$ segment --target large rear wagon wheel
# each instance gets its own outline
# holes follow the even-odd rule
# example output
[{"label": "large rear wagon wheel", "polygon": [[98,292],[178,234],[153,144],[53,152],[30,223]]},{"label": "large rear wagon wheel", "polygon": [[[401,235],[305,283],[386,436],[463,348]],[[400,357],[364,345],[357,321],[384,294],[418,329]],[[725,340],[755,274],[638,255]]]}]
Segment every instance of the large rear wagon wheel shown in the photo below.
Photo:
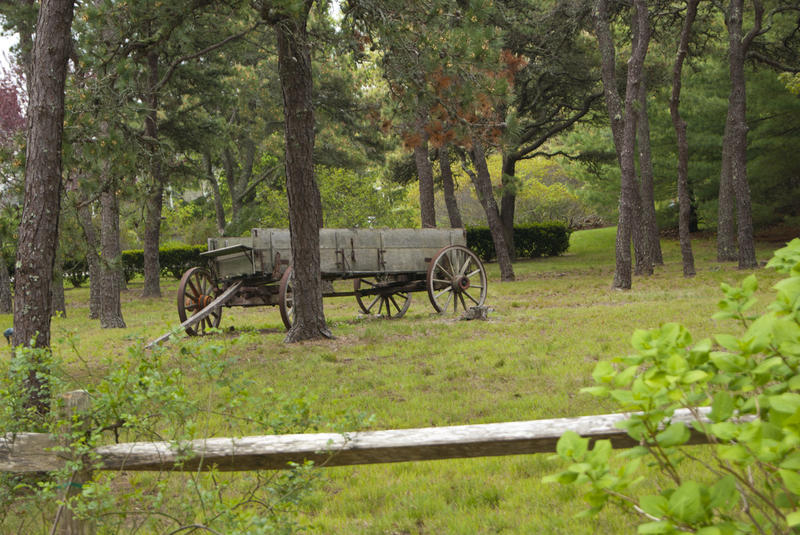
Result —
[{"label": "large rear wagon wheel", "polygon": [[[178,315],[182,323],[199,312],[214,300],[222,292],[208,270],[200,267],[194,267],[184,273],[179,284],[177,296]],[[185,329],[188,335],[192,336],[202,334],[207,330],[218,327],[221,321],[222,307],[219,307],[198,323]]]},{"label": "large rear wagon wheel", "polygon": [[377,278],[356,278],[354,281],[354,292],[356,300],[361,310],[366,314],[379,316],[390,319],[400,319],[407,311],[411,302],[411,293],[407,291],[394,291],[389,287],[384,291],[377,294],[366,295],[362,295],[361,291],[362,287],[366,290],[379,289],[386,284]]},{"label": "large rear wagon wheel", "polygon": [[284,272],[279,283],[279,309],[282,320],[287,330],[291,329],[295,319],[295,312],[293,300],[293,271],[290,265]]},{"label": "large rear wagon wheel", "polygon": [[426,285],[429,298],[435,310],[440,313],[445,313],[451,310],[454,314],[458,312],[459,304],[463,312],[472,306],[482,306],[485,301],[487,292],[487,279],[485,269],[477,255],[467,248],[458,244],[441,249],[432,259],[429,265],[427,276]]}]

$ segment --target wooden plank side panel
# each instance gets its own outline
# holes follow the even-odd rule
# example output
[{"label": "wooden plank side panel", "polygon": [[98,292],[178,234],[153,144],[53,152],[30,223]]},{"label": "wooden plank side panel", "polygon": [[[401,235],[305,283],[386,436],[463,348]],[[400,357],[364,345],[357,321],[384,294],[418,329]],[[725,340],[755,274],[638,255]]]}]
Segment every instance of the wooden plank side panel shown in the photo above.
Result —
[{"label": "wooden plank side panel", "polygon": [[[397,430],[373,431],[344,434],[325,433],[319,434],[259,436],[236,438],[221,438],[198,440],[177,446],[165,442],[121,444],[97,448],[105,469],[150,470],[192,470],[216,468],[223,471],[285,468],[288,461],[301,463],[307,460],[326,466],[351,465],[553,452],[559,437],[568,429],[595,439],[610,439],[614,447],[629,447],[637,444],[615,425],[628,417],[627,413],[534,421]],[[693,422],[695,418],[688,410],[677,411],[672,421]],[[705,440],[705,435],[695,434],[692,441],[699,443]]]}]

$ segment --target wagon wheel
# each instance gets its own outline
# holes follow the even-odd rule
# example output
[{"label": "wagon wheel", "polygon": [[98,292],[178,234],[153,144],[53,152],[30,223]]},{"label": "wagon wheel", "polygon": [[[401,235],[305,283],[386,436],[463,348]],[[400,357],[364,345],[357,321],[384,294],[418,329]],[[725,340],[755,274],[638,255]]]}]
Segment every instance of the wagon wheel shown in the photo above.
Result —
[{"label": "wagon wheel", "polygon": [[[208,270],[200,267],[195,267],[186,271],[182,277],[178,289],[177,297],[178,315],[182,323],[199,312],[215,299],[221,291]],[[208,329],[217,328],[221,322],[222,308],[219,307],[198,323],[185,329],[188,335],[192,336],[203,333]]]},{"label": "wagon wheel", "polygon": [[390,287],[384,292],[373,295],[362,296],[360,292],[362,284],[368,289],[380,288],[384,285],[384,281],[377,277],[365,279],[358,278],[354,279],[354,291],[355,297],[360,308],[365,314],[376,315],[391,319],[399,319],[404,315],[410,306],[411,298],[411,293],[407,291],[394,290]]},{"label": "wagon wheel", "polygon": [[282,320],[287,330],[291,329],[295,318],[295,313],[293,299],[293,271],[290,265],[284,272],[280,280],[278,297],[279,301],[279,309]]},{"label": "wagon wheel", "polygon": [[487,291],[487,279],[484,267],[478,257],[470,250],[463,246],[455,245],[446,247],[439,251],[431,261],[428,268],[426,284],[428,295],[435,310],[440,313],[446,313],[451,304],[453,313],[457,312],[459,303],[464,311],[471,306],[482,306],[485,300]]}]

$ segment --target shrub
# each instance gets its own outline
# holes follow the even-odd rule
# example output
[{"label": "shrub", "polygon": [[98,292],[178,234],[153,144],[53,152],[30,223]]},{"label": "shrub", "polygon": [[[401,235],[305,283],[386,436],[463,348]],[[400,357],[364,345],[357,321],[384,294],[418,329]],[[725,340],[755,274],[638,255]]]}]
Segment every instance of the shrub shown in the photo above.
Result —
[{"label": "shrub", "polygon": [[[541,256],[556,256],[566,252],[569,246],[569,239],[571,232],[565,224],[556,222],[536,223],[514,226],[514,237],[515,253],[518,258],[533,258]],[[490,230],[485,227],[467,227],[467,245],[484,261],[492,260],[496,256]]]},{"label": "shrub", "polygon": [[[544,478],[549,481],[588,486],[589,514],[595,514],[610,502],[635,511],[644,519],[637,532],[670,534],[682,532],[724,535],[738,533],[800,533],[800,239],[795,239],[786,247],[778,251],[768,265],[790,275],[774,286],[777,296],[762,316],[750,316],[757,284],[755,276],[746,277],[739,288],[722,284],[724,296],[715,319],[734,319],[746,327],[743,335],[721,334],[694,344],[687,329],[674,323],[649,331],[637,330],[631,339],[635,354],[598,363],[592,375],[598,385],[584,390],[592,395],[614,399],[622,410],[635,412],[623,427],[640,445],[617,456],[621,463],[611,462],[611,442],[601,439],[590,451],[589,440],[567,432],[558,440],[558,456],[572,464],[563,472]],[[669,421],[676,408],[687,408],[698,416],[702,406],[711,406],[707,420],[692,424],[695,432],[704,435],[710,446],[703,453],[686,448],[692,430],[683,423]],[[638,465],[647,458],[666,475],[667,480],[655,494],[637,496]]]}]

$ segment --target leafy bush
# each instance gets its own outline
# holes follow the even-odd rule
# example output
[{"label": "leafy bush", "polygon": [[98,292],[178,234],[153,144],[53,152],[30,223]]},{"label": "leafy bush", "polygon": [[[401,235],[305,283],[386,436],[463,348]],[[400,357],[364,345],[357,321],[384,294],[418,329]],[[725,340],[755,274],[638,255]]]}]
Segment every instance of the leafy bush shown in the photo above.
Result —
[{"label": "leafy bush", "polygon": [[[545,480],[589,486],[587,498],[590,516],[611,503],[636,511],[645,521],[638,528],[639,533],[671,534],[682,532],[723,535],[741,533],[800,533],[800,239],[796,239],[776,253],[768,265],[790,276],[775,285],[776,297],[762,316],[750,316],[757,284],[755,276],[746,277],[739,288],[722,284],[724,296],[715,319],[734,319],[746,327],[743,335],[721,334],[694,344],[688,331],[674,322],[650,331],[636,330],[631,341],[636,354],[598,363],[593,373],[597,386],[584,389],[587,393],[616,400],[622,410],[635,412],[623,427],[640,445],[620,454],[612,464],[610,441],[600,440],[589,450],[589,440],[567,432],[558,440],[558,456],[572,464],[565,470]],[[710,444],[702,453],[686,447],[692,430],[684,424],[669,421],[676,409],[685,407],[698,416],[702,406],[711,406],[707,420],[693,424],[694,431],[703,435]],[[646,458],[668,478],[657,494],[637,496],[638,466]]]},{"label": "leafy bush", "polygon": [[[571,232],[565,224],[556,222],[548,223],[535,223],[524,225],[518,225],[514,227],[514,237],[515,253],[518,258],[533,258],[541,256],[556,256],[566,252],[569,246],[569,239]],[[492,260],[496,256],[490,230],[485,227],[467,227],[467,246],[475,252],[484,261]]]},{"label": "leafy bush", "polygon": [[[80,489],[65,500],[65,481],[70,486],[74,472],[97,462],[92,453],[93,448],[116,442],[163,440],[176,444],[212,434],[224,436],[300,433],[316,430],[323,422],[312,411],[313,402],[297,392],[286,398],[256,384],[241,371],[236,359],[227,357],[222,346],[208,345],[190,350],[182,348],[179,358],[137,346],[125,356],[108,357],[98,368],[86,368],[89,384],[82,385],[91,395],[91,410],[87,430],[69,432],[70,423],[56,410],[44,416],[31,409],[26,394],[32,370],[53,394],[75,387],[75,376],[62,368],[58,358],[43,349],[16,348],[15,358],[0,362],[0,426],[5,432],[38,431],[56,434],[70,445],[58,448],[72,458],[62,470],[43,476],[0,474],[0,533],[25,533],[49,531],[59,503],[95,523],[98,533],[174,533],[193,532],[252,534],[292,533],[298,530],[298,512],[320,479],[311,463],[287,465],[283,471],[223,474],[216,471],[177,473],[167,470],[146,475],[123,471],[95,471],[91,481],[75,485]],[[342,426],[360,425],[356,418],[340,422]],[[107,370],[107,375],[91,377],[96,370]],[[198,383],[214,388],[197,388]]]}]

